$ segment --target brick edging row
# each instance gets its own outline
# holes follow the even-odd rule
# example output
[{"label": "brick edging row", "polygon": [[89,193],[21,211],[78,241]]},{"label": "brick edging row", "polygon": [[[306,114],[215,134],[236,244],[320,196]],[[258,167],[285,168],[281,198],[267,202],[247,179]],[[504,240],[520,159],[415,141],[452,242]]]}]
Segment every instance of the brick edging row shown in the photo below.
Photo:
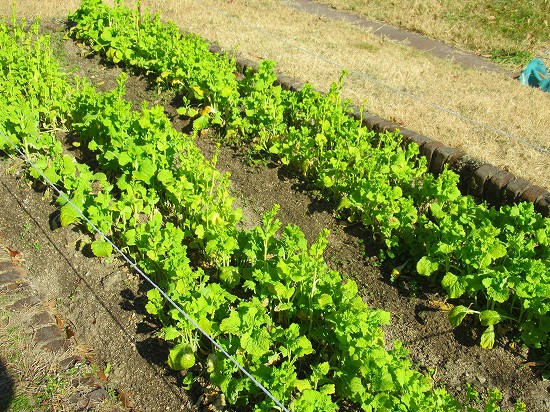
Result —
[{"label": "brick edging row", "polygon": [[[353,116],[358,120],[362,120],[362,124],[370,130],[379,133],[399,131],[405,144],[413,142],[419,146],[420,152],[428,161],[428,170],[435,175],[441,173],[446,165],[460,176],[459,188],[463,194],[469,194],[480,200],[485,200],[490,204],[497,207],[506,204],[513,204],[523,201],[533,203],[535,210],[546,217],[550,217],[550,192],[545,189],[507,171],[484,162],[458,149],[444,145],[444,143],[399,126],[371,113],[361,113],[358,108],[354,108]],[[276,83],[286,90],[296,91],[302,89],[304,84],[289,76],[278,73]],[[239,56],[231,55],[235,60],[240,74],[244,74],[246,69],[250,68],[256,71],[259,66],[258,62]],[[217,44],[210,44],[210,51],[219,54],[227,54]]]}]

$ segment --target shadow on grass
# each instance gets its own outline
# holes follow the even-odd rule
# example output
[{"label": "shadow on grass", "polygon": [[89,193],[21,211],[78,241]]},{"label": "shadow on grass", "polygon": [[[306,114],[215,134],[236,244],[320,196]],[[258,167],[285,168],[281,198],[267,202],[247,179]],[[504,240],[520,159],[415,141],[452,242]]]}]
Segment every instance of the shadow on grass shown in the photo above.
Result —
[{"label": "shadow on grass", "polygon": [[7,411],[14,396],[14,382],[7,370],[4,361],[0,358],[0,412],[4,412]]}]

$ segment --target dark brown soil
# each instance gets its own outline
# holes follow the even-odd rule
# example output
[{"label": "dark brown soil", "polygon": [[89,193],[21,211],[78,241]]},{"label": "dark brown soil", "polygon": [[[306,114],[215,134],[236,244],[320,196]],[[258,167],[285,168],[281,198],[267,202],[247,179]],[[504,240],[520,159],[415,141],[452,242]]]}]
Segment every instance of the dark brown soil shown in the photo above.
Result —
[{"label": "dark brown soil", "polygon": [[[392,324],[386,328],[388,346],[395,340],[403,341],[410,350],[412,359],[421,369],[434,371],[435,382],[461,397],[460,391],[468,381],[483,393],[486,388],[499,387],[504,395],[503,410],[512,410],[517,398],[526,403],[529,411],[550,411],[549,383],[541,380],[538,369],[528,367],[529,355],[525,350],[518,349],[508,340],[500,340],[492,350],[481,349],[476,343],[479,339],[478,331],[467,326],[452,330],[446,312],[434,309],[430,302],[437,299],[436,290],[417,281],[390,283],[388,269],[377,269],[376,250],[369,238],[358,225],[351,225],[334,218],[331,204],[320,201],[286,170],[275,165],[248,167],[240,155],[229,148],[221,147],[218,159],[218,170],[231,173],[232,189],[248,225],[258,223],[258,214],[271,208],[276,203],[281,206],[279,217],[284,223],[293,223],[300,226],[312,242],[323,228],[329,228],[331,232],[326,258],[330,265],[359,282],[361,295],[370,306],[389,310],[392,315]],[[57,299],[58,309],[73,323],[79,338],[95,351],[98,357],[112,365],[111,379],[117,388],[127,391],[133,398],[138,410],[152,411],[171,410],[196,410],[193,404],[198,403],[200,410],[205,410],[199,390],[189,394],[180,387],[181,376],[169,371],[165,364],[167,349],[155,336],[156,326],[148,320],[143,309],[146,301],[142,282],[120,263],[91,258],[79,248],[85,236],[70,227],[51,232],[48,221],[55,208],[49,203],[50,196],[35,191],[16,173],[9,173],[11,162],[3,161],[0,193],[4,212],[0,218],[0,229],[13,246],[25,253],[27,267],[37,288],[46,299]],[[76,73],[87,77],[102,88],[114,88],[119,68],[101,65],[98,58],[81,58],[79,47],[71,41],[61,42],[65,63],[70,67],[78,67]],[[170,97],[149,89],[145,79],[131,76],[127,84],[128,98],[139,106],[142,100],[157,101],[165,105],[167,112],[173,114],[176,109],[169,104]],[[20,238],[25,224],[30,224],[34,239],[44,247],[38,252]],[[205,136],[196,142],[209,158],[216,150],[212,137]],[[174,127],[181,129],[186,124],[174,117]]]}]

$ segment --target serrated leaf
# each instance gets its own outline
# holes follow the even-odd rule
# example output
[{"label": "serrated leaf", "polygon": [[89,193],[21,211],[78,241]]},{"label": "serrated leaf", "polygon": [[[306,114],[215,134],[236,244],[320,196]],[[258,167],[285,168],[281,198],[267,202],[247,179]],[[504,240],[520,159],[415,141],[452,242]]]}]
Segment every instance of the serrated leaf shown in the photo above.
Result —
[{"label": "serrated leaf", "polygon": [[482,348],[489,349],[493,347],[495,342],[495,337],[494,326],[490,324],[484,332],[481,337],[480,345]]},{"label": "serrated leaf", "polygon": [[376,310],[376,313],[378,317],[378,324],[382,326],[385,325],[389,325],[391,322],[391,316],[390,312],[382,310]]},{"label": "serrated leaf", "polygon": [[296,344],[296,345],[298,349],[294,351],[295,356],[300,357],[313,353],[314,351],[311,343],[307,337],[302,335],[297,339]]},{"label": "serrated leaf", "polygon": [[200,239],[204,238],[205,232],[204,226],[199,224],[195,229],[195,235]]},{"label": "serrated leaf", "polygon": [[104,240],[97,240],[93,242],[92,243],[91,247],[92,251],[96,257],[107,257],[111,255],[112,251],[112,245],[108,242]]},{"label": "serrated leaf", "polygon": [[74,163],[73,158],[67,155],[64,155],[63,158],[64,167],[63,168],[63,174],[66,175],[73,176],[76,172],[76,168]]},{"label": "serrated leaf", "polygon": [[201,131],[205,129],[209,126],[210,122],[208,115],[201,115],[193,121],[193,130],[197,131]]},{"label": "serrated leaf", "polygon": [[333,186],[334,182],[329,176],[324,176],[323,179],[323,185],[328,188]]},{"label": "serrated leaf", "polygon": [[507,255],[507,250],[505,246],[501,243],[496,243],[490,248],[488,252],[492,259],[494,260],[498,259]]},{"label": "serrated leaf", "polygon": [[163,183],[167,183],[173,180],[173,175],[171,171],[166,169],[162,169],[157,175],[157,180]]},{"label": "serrated leaf", "polygon": [[137,233],[135,229],[130,229],[124,233],[124,240],[127,246],[134,246],[136,243],[136,239]]},{"label": "serrated leaf", "polygon": [[307,389],[311,389],[311,385],[309,381],[305,379],[302,380],[298,379],[295,382],[295,386],[297,390],[301,392]]},{"label": "serrated leaf", "polygon": [[442,209],[441,205],[438,203],[432,203],[430,206],[430,210],[433,216],[437,218],[437,219],[441,219],[445,217],[445,213]]},{"label": "serrated leaf", "polygon": [[266,353],[268,352],[271,344],[271,337],[269,333],[266,329],[256,329],[249,333],[245,333],[241,338],[241,347],[247,352],[255,358],[258,359]]},{"label": "serrated leaf", "polygon": [[220,331],[237,335],[241,334],[240,333],[241,320],[238,313],[236,311],[232,311],[228,318],[223,319],[220,325]]}]

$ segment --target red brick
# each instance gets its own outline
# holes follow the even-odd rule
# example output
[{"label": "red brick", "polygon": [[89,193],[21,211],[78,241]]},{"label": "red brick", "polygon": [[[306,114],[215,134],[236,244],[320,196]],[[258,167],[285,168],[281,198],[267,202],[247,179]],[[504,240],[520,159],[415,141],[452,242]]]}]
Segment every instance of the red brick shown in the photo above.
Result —
[{"label": "red brick", "polygon": [[373,128],[375,132],[379,133],[380,134],[384,133],[387,131],[394,131],[397,127],[396,125],[392,123],[385,120],[380,119],[379,121],[375,123]]},{"label": "red brick", "polygon": [[498,173],[501,170],[489,164],[483,164],[473,172],[473,174],[468,182],[468,193],[478,198],[483,198],[484,191],[484,187],[487,180]]},{"label": "red brick", "polygon": [[542,214],[542,215],[546,217],[550,217],[550,192],[547,192],[541,196],[536,200],[535,205],[535,210]]},{"label": "red brick", "polygon": [[535,185],[532,185],[526,189],[520,196],[520,200],[529,202],[534,203],[538,198],[546,193],[545,189],[539,186]]},{"label": "red brick", "polygon": [[503,195],[505,186],[515,177],[513,174],[508,172],[504,170],[500,170],[499,172],[494,175],[486,182],[483,195],[485,199],[494,205],[500,206],[503,202]]},{"label": "red brick", "polygon": [[420,147],[420,154],[426,157],[428,165],[430,165],[431,161],[432,158],[435,151],[440,148],[443,147],[443,143],[433,140],[429,140],[431,141],[426,142],[421,146]]},{"label": "red brick", "polygon": [[532,184],[524,178],[516,177],[510,181],[504,188],[502,195],[502,204],[512,204],[518,201],[518,200],[526,189]]},{"label": "red brick", "polygon": [[433,153],[431,161],[429,164],[429,170],[431,173],[438,174],[442,172],[446,163],[454,156],[455,158],[462,157],[464,153],[454,148],[445,146],[441,146]]}]

